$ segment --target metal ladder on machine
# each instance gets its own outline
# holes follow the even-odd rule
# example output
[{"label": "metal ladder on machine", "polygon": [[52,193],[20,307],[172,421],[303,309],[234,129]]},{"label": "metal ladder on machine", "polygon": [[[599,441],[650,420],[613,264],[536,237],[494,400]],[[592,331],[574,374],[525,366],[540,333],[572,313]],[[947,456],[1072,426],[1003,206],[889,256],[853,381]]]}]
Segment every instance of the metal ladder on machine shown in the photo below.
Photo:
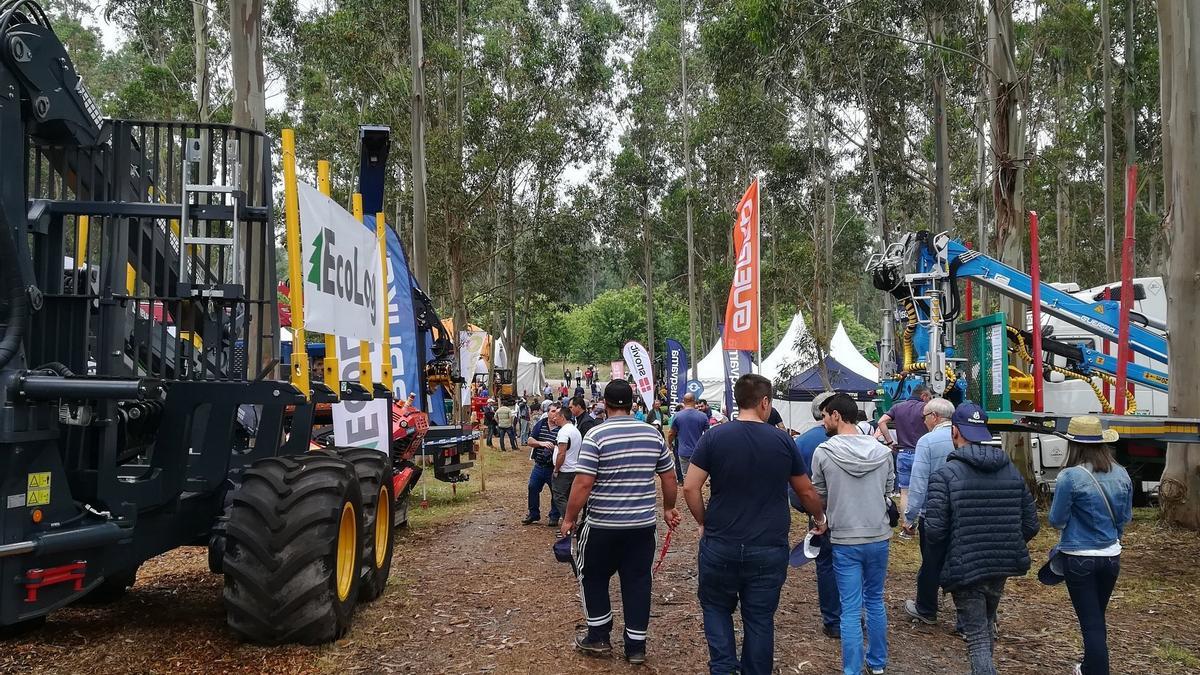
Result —
[{"label": "metal ladder on machine", "polygon": [[[232,157],[230,171],[220,177],[221,183],[202,183],[200,171],[207,143],[200,137],[186,139],[181,182],[181,216],[179,236],[179,271],[178,294],[181,298],[198,303],[205,308],[205,317],[217,317],[217,327],[223,328],[225,321],[222,301],[233,301],[227,307],[234,309],[237,301],[245,299],[245,287],[242,283],[239,249],[241,209],[245,195],[241,187],[241,166],[238,140],[226,140],[226,157]],[[221,203],[214,206],[231,206],[231,215],[227,223],[221,218],[220,231],[213,236],[195,232],[203,215],[203,208],[197,209],[196,222],[192,221],[194,208],[214,205],[193,202],[197,195],[219,195]],[[227,257],[218,256],[218,270],[211,269],[212,260],[209,254],[213,247],[229,251]],[[245,366],[244,346],[238,366],[238,354],[227,366],[232,373]],[[235,312],[230,311],[229,325],[237,334]],[[203,279],[194,279],[192,274],[202,269]],[[202,246],[203,256],[193,256]],[[224,276],[228,267],[229,277]],[[197,344],[204,351],[203,345]]]}]

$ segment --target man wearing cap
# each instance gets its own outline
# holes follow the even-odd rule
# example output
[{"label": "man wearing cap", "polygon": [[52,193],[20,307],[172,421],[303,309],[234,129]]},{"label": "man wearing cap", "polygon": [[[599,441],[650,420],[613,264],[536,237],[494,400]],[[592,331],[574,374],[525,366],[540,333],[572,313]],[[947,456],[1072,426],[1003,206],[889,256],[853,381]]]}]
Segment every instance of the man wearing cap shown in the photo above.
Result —
[{"label": "man wearing cap", "polygon": [[553,498],[553,475],[555,454],[557,450],[557,433],[558,429],[553,420],[557,404],[553,404],[547,401],[547,413],[534,424],[527,446],[531,448],[530,457],[533,463],[528,484],[528,514],[521,524],[528,525],[540,521],[540,498],[543,488],[550,488],[551,494],[548,526],[557,527],[559,523],[560,512]]},{"label": "man wearing cap", "polygon": [[[823,627],[822,632],[828,638],[839,639],[841,606],[832,559],[832,545],[828,537],[822,537],[819,555],[815,558],[818,598]],[[804,463],[805,474],[811,478],[811,465],[813,454],[819,445],[828,439],[828,434],[822,421],[823,417],[821,407],[834,393],[826,391],[817,395],[811,403],[811,412],[818,424],[795,438],[794,442]],[[795,493],[789,486],[789,498],[794,508],[804,511],[803,507]]]},{"label": "man wearing cap", "polygon": [[625,380],[614,380],[605,387],[604,399],[608,420],[590,430],[584,439],[561,531],[564,536],[572,531],[585,504],[588,510],[587,521],[580,527],[578,565],[587,632],[575,636],[576,649],[592,656],[607,656],[611,651],[610,635],[613,624],[608,586],[614,573],[619,574],[624,618],[624,647],[626,659],[633,664],[645,663],[651,594],[651,568],[655,548],[656,504],[655,475],[661,480],[664,521],[673,529],[681,518],[676,508],[677,488],[672,458],[662,438],[652,427],[630,416],[635,393]]},{"label": "man wearing cap", "polygon": [[704,413],[697,409],[695,396],[691,393],[685,393],[683,399],[683,408],[672,417],[667,433],[667,447],[677,446],[676,451],[680,466],[679,474],[685,477],[692,456],[703,433],[709,428],[709,417]]},{"label": "man wearing cap", "polygon": [[[773,671],[774,617],[787,573],[790,514],[786,497],[790,485],[808,513],[814,514],[814,531],[819,534],[825,531],[826,520],[821,500],[807,476],[803,460],[787,433],[770,424],[772,383],[759,374],[745,374],[736,381],[733,394],[739,409],[738,418],[707,433],[699,439],[683,489],[687,505],[700,527],[698,593],[709,652],[710,673],[740,672],[744,675],[767,675]],[[743,628],[743,648],[739,661],[732,614],[740,604]],[[711,479],[711,495],[707,508],[702,494],[703,485]]]},{"label": "man wearing cap", "polygon": [[[917,442],[906,508],[904,515],[904,531],[911,536],[918,525],[924,511],[929,476],[943,466],[954,447],[952,439],[951,423],[954,407],[947,399],[937,397],[924,404],[923,422],[930,431]],[[917,576],[916,599],[905,600],[905,611],[914,619],[930,626],[937,622],[939,575],[942,562],[942,552],[930,546],[923,528],[918,535],[922,560]]]},{"label": "man wearing cap", "polygon": [[948,455],[946,464],[930,476],[922,526],[931,546],[945,549],[939,582],[953,597],[960,627],[965,635],[972,675],[993,675],[997,672],[993,658],[996,610],[1008,577],[1025,575],[1031,565],[1027,542],[1037,534],[1039,525],[1033,497],[1019,472],[1002,448],[984,445],[992,436],[986,425],[988,417],[979,406],[969,402],[959,405],[953,414],[951,432],[955,449]]},{"label": "man wearing cap", "polygon": [[[916,443],[927,431],[922,417],[924,405],[932,396],[928,386],[920,384],[913,388],[909,398],[892,406],[879,420],[878,430],[884,443],[890,447],[895,454],[896,483],[900,493],[900,510],[905,512]],[[894,434],[888,425],[895,423]]]}]

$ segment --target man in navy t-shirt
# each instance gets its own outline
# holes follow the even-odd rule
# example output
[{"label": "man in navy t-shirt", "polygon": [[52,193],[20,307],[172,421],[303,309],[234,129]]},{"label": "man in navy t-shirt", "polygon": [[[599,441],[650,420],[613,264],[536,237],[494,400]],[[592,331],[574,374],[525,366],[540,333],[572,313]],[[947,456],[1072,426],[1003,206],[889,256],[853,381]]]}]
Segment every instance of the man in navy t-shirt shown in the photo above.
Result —
[{"label": "man in navy t-shirt", "polygon": [[671,421],[667,436],[668,446],[678,441],[677,454],[682,474],[685,476],[693,454],[702,434],[708,429],[709,423],[708,415],[696,408],[696,400],[694,394],[686,393],[683,399],[683,408],[674,415]]},{"label": "man in navy t-shirt", "polygon": [[[701,528],[698,593],[713,673],[741,672],[745,675],[768,674],[773,668],[774,616],[787,572],[790,514],[787,489],[790,485],[807,511],[814,516],[814,531],[824,532],[826,520],[821,500],[810,482],[801,455],[787,433],[766,423],[771,409],[771,382],[758,374],[747,374],[738,379],[733,390],[740,416],[703,434],[691,459],[691,468],[685,479],[684,494],[689,509]],[[739,663],[731,614],[740,603],[743,620],[744,642]],[[703,500],[702,487],[711,477],[711,495],[707,508]]]}]

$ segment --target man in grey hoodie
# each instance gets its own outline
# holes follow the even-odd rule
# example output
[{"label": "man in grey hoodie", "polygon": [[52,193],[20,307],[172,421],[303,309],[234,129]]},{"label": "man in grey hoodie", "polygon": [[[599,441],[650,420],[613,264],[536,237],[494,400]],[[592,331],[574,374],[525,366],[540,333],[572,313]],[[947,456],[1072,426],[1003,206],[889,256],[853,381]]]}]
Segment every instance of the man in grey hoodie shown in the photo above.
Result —
[{"label": "man in grey hoodie", "polygon": [[868,641],[865,659],[871,674],[884,674],[887,660],[887,621],[883,601],[884,584],[888,562],[889,542],[892,532],[887,511],[887,500],[894,486],[895,477],[889,449],[870,436],[860,434],[856,426],[858,408],[854,400],[846,394],[837,394],[826,401],[822,407],[824,426],[831,437],[815,449],[812,461],[812,482],[816,490],[826,501],[826,511],[833,550],[833,562],[841,604],[841,644],[844,675],[859,675],[863,669],[864,656],[861,618],[865,609]]}]

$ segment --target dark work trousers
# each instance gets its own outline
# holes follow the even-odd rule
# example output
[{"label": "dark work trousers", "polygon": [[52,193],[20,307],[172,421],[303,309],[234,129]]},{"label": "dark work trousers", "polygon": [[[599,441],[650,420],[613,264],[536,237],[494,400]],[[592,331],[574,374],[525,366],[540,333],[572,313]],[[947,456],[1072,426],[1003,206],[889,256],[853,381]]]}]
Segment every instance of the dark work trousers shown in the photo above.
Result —
[{"label": "dark work trousers", "polygon": [[620,528],[597,528],[586,522],[581,529],[577,561],[580,572],[579,577],[583,593],[583,607],[587,625],[589,640],[608,640],[613,624],[609,591],[610,580],[614,573],[619,574],[624,617],[624,640],[626,651],[643,646],[647,636],[651,599],[651,570],[656,544],[654,527],[624,529]]},{"label": "dark work trousers", "polygon": [[509,438],[510,442],[510,449],[515,451],[517,447],[516,431],[514,426],[508,427],[497,427],[497,433],[499,437],[500,449],[505,452],[505,437]]},{"label": "dark work trousers", "polygon": [[[554,505],[558,513],[565,517],[567,510],[567,503],[575,476],[575,472],[562,472],[560,471],[557,476],[553,477],[551,485],[552,496]],[[582,523],[582,514],[581,512],[577,526]]]},{"label": "dark work trousers", "polygon": [[984,581],[951,591],[958,616],[958,623],[966,638],[969,661],[972,675],[994,675],[998,673],[993,660],[994,640],[994,629],[998,604],[1002,595],[1006,578],[1002,577]]},{"label": "dark work trousers", "polygon": [[1110,671],[1105,612],[1119,574],[1120,556],[1105,557],[1095,556],[1077,556],[1067,554],[1065,558],[1065,579],[1069,595],[1077,615],[1083,639],[1084,653],[1081,669],[1084,675],[1108,675]]},{"label": "dark work trousers", "polygon": [[923,518],[918,518],[918,528],[921,562],[917,576],[916,599],[916,606],[919,613],[930,618],[936,618],[938,611],[939,602],[938,594],[939,590],[940,572],[944,559],[944,546],[935,546],[928,541],[923,524]]}]

